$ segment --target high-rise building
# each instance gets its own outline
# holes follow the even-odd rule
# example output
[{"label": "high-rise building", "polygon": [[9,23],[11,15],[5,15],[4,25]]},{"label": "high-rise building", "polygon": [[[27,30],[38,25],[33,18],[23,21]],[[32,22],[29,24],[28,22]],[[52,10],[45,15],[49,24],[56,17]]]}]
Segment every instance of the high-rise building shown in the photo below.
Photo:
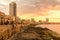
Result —
[{"label": "high-rise building", "polygon": [[17,12],[17,6],[15,2],[11,2],[13,3],[10,3],[9,8],[9,13],[11,16],[15,16],[16,18]]},{"label": "high-rise building", "polygon": [[46,22],[49,22],[49,18],[46,18]]},{"label": "high-rise building", "polygon": [[36,22],[34,18],[31,18],[31,23],[35,23]]}]

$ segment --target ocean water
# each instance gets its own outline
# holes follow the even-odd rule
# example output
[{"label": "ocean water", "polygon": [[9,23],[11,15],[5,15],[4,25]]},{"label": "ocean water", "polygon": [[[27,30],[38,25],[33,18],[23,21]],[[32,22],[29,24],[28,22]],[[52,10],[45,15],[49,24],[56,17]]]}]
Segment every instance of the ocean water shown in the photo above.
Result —
[{"label": "ocean water", "polygon": [[59,34],[60,34],[60,24],[39,24],[41,25],[36,25],[36,27],[48,28],[49,29]]}]

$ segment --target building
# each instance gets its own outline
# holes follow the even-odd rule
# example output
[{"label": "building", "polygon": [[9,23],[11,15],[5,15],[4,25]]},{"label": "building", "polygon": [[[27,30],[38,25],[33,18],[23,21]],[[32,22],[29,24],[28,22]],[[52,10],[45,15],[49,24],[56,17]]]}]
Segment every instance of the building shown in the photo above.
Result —
[{"label": "building", "polygon": [[37,22],[41,23],[44,21],[40,20]]},{"label": "building", "polygon": [[34,18],[31,18],[31,23],[34,24],[36,23],[34,22],[36,22]]},{"label": "building", "polygon": [[4,21],[5,13],[1,12],[0,13],[0,24],[4,24]]},{"label": "building", "polygon": [[10,15],[15,17],[14,20],[15,18],[15,22],[16,22],[17,10],[17,6],[15,2],[11,2],[13,3],[10,3],[9,8],[9,13]]},{"label": "building", "polygon": [[11,16],[15,16],[16,18],[17,12],[17,6],[15,2],[11,2],[13,3],[10,3],[9,8],[9,13]]},{"label": "building", "polygon": [[46,22],[49,22],[49,18],[46,18]]}]

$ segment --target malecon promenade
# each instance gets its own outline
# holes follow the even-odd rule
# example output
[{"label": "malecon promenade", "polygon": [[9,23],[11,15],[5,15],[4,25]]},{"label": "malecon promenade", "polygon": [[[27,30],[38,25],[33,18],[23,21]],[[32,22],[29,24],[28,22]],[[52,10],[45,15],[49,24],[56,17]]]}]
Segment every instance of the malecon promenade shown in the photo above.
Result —
[{"label": "malecon promenade", "polygon": [[29,21],[22,21],[18,18],[17,18],[15,23],[14,18],[14,17],[9,15],[5,15],[5,13],[1,12],[0,13],[0,40],[7,40],[12,36],[18,32],[20,32],[22,28],[28,25],[29,25]]},{"label": "malecon promenade", "polygon": [[7,40],[12,36],[17,33],[21,31],[22,29],[23,28],[31,23],[30,22],[29,20],[20,20],[19,16],[18,18],[17,15],[17,11],[16,13],[17,6],[15,2],[11,2],[13,3],[10,3],[9,8],[9,15],[7,15],[3,12],[0,11],[0,40]]},{"label": "malecon promenade", "polygon": [[22,28],[23,28],[29,24],[24,24],[26,25],[22,24],[16,24],[18,25],[14,24],[16,25],[0,25],[0,40],[6,40],[13,36],[14,35],[19,32],[21,32]]}]

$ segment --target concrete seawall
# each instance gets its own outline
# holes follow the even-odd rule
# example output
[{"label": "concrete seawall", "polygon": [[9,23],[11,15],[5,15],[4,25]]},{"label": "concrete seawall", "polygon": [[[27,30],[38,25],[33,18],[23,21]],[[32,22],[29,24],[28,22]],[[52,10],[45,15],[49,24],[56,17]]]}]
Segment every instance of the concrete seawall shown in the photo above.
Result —
[{"label": "concrete seawall", "polygon": [[8,39],[19,31],[20,31],[20,27],[22,26],[18,25],[18,26],[13,28],[13,26],[11,25],[0,25],[0,40],[8,40]]}]

